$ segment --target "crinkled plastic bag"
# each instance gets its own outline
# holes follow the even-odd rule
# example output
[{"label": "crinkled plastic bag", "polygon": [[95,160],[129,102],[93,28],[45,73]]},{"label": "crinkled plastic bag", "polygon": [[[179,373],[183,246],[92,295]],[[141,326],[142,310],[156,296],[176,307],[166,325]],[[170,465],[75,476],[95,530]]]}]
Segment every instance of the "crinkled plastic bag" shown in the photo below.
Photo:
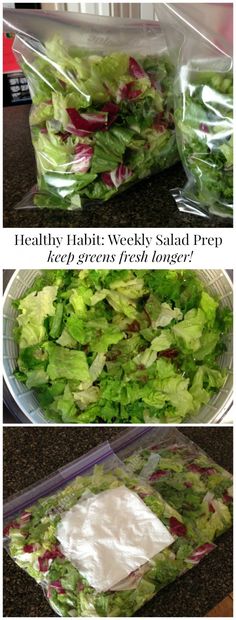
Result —
[{"label": "crinkled plastic bag", "polygon": [[[233,480],[232,475],[215,462],[196,444],[175,429],[149,429],[139,437],[134,434],[127,447],[123,448],[121,441],[117,453],[120,459],[124,460],[125,465],[133,474],[138,475],[147,483],[154,487],[171,506],[178,510],[186,527],[195,534],[202,548],[192,555],[192,563],[197,563],[206,553],[210,544],[232,525],[233,491]],[[181,530],[177,524],[176,532]]]},{"label": "crinkled plastic bag", "polygon": [[[202,551],[199,547],[198,531],[184,524],[180,513],[163,499],[161,495],[141,478],[129,471],[114,453],[111,446],[107,442],[87,455],[70,464],[49,478],[9,500],[4,507],[5,534],[6,546],[13,560],[42,586],[52,608],[61,616],[108,616],[116,617],[131,616],[166,585],[193,567],[196,562],[196,555],[203,555]],[[123,579],[104,592],[93,587],[84,574],[73,564],[58,538],[58,527],[67,514],[82,501],[81,506],[95,495],[99,502],[104,493],[112,490],[118,492],[124,489],[132,494],[135,500],[130,508],[134,530],[132,534],[131,547],[126,538],[122,551],[124,559],[124,572],[117,573],[117,578],[127,574]],[[146,508],[154,526],[161,526],[162,534],[156,532],[153,542],[153,550],[145,548],[149,531],[145,514]],[[121,540],[123,529],[123,513],[116,505],[117,531]],[[215,548],[214,543],[204,545],[204,556]],[[107,537],[114,552],[115,536],[109,532]],[[140,504],[143,512],[143,537],[140,538],[140,520],[141,513]],[[161,535],[165,537],[165,547],[157,553]],[[131,570],[136,547],[138,559],[135,570]],[[131,571],[127,576],[129,560]],[[109,542],[106,540],[105,553]],[[92,573],[96,579],[96,570]],[[101,569],[99,566],[97,580]],[[101,520],[104,515],[100,512]]]},{"label": "crinkled plastic bag", "polygon": [[91,201],[104,201],[138,181],[170,166],[179,159],[176,143],[173,116],[173,67],[166,52],[166,45],[158,23],[151,22],[79,15],[78,13],[10,10],[5,10],[5,29],[16,32],[14,50],[17,60],[28,79],[33,105],[30,115],[30,125],[37,166],[37,188],[17,207],[34,206],[70,210],[77,209]]},{"label": "crinkled plastic bag", "polygon": [[[40,483],[14,500],[10,500],[4,510],[8,522],[4,531],[10,556],[42,586],[51,606],[62,616],[74,615],[83,616],[129,616],[147,600],[153,596],[158,589],[173,579],[173,575],[163,573],[162,584],[157,588],[151,578],[156,563],[174,557],[171,549],[174,539],[170,532],[170,519],[179,514],[167,505],[157,493],[144,483],[140,484],[139,478],[128,473],[121,462],[114,454],[108,444],[104,444],[89,455],[70,465],[50,479]],[[95,497],[99,503],[104,494],[109,492],[117,493],[123,491],[132,496],[132,503],[129,507],[133,520],[132,540],[125,540],[123,549],[124,567],[131,561],[130,574],[117,572],[117,578],[127,575],[123,582],[119,582],[110,589],[103,593],[93,587],[82,573],[71,562],[57,536],[63,519],[81,503],[82,508]],[[150,532],[151,518],[153,527],[158,528],[158,541],[156,532],[152,550],[148,540],[148,550],[146,545]],[[120,511],[116,517],[118,530],[120,522],[120,540],[122,540],[124,513]],[[106,546],[114,547],[115,537],[107,531]],[[136,538],[136,553],[139,559],[133,571],[132,556],[135,552],[135,536]],[[98,581],[101,577],[101,564],[97,565],[94,575]],[[140,524],[141,512],[143,512],[143,536],[140,536]],[[27,500],[31,494],[36,501],[27,507]],[[78,471],[83,472],[83,476],[79,475],[69,482]],[[88,517],[87,530],[89,536],[91,524]],[[9,516],[14,514],[14,519],[9,522]],[[103,465],[90,465],[103,461]],[[52,491],[61,487],[57,493]],[[176,566],[177,573],[180,567]],[[149,520],[147,524],[147,513]]]},{"label": "crinkled plastic bag", "polygon": [[232,51],[232,25],[233,21],[232,4],[156,4],[157,14],[166,37],[170,56],[176,67],[176,77],[174,86],[175,100],[175,118],[177,142],[181,159],[187,176],[187,183],[183,189],[176,188],[172,191],[179,210],[208,217],[210,213],[225,217],[232,217],[233,211],[233,94]]}]

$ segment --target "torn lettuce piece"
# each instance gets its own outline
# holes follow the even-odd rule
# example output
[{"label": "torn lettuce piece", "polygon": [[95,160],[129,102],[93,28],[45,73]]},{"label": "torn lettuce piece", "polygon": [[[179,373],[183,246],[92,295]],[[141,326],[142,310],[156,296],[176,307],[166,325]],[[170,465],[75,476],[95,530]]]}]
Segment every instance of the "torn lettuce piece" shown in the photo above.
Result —
[{"label": "torn lettuce piece", "polygon": [[[45,270],[36,278],[28,292],[21,299],[13,301],[18,314],[14,331],[16,341],[24,344],[20,346],[15,378],[33,389],[48,420],[56,422],[87,423],[101,422],[134,423],[180,423],[197,412],[222,388],[228,372],[218,366],[218,358],[227,348],[225,334],[229,331],[231,320],[231,309],[216,305],[217,299],[210,303],[195,272],[160,270],[106,270]],[[155,327],[154,324],[163,311],[168,320],[168,325]],[[82,392],[81,410],[73,395]],[[96,394],[96,401],[86,402],[87,390],[91,396]]]},{"label": "torn lettuce piece", "polygon": [[153,325],[156,327],[164,327],[170,324],[172,320],[181,321],[182,317],[183,317],[182,313],[179,308],[176,308],[172,309],[169,304],[165,303],[161,304],[160,312],[157,317],[157,319],[153,321]]},{"label": "torn lettuce piece", "polygon": [[21,300],[18,306],[18,313],[17,321],[20,328],[19,348],[25,348],[37,344],[43,341],[46,334],[46,330],[44,324],[45,319],[49,316],[54,316],[55,312],[55,307],[53,304],[56,298],[58,288],[55,286],[46,286],[40,291],[31,293]]},{"label": "torn lettuce piece", "polygon": [[151,349],[157,352],[159,352],[170,348],[173,342],[173,337],[170,331],[170,330],[167,329],[162,331],[162,333],[151,341]]},{"label": "torn lettuce piece", "polygon": [[49,377],[52,381],[58,379],[62,378],[78,382],[81,381],[89,381],[90,379],[89,369],[85,353],[82,351],[72,350],[61,347],[51,342],[47,342],[44,346],[48,353],[49,362],[47,368],[47,372]]},{"label": "torn lettuce piece", "polygon": [[196,351],[200,348],[202,332],[206,321],[205,313],[199,308],[190,310],[185,314],[184,319],[174,326],[173,326],[172,330],[175,336],[183,342],[187,350]]}]

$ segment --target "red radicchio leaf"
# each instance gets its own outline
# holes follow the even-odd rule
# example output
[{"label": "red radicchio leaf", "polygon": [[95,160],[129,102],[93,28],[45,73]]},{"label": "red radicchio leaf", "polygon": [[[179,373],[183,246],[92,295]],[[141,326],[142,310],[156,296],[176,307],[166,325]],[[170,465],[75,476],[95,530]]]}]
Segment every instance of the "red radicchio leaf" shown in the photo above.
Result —
[{"label": "red radicchio leaf", "polygon": [[107,186],[113,189],[114,185],[111,179],[111,173],[107,172],[103,172],[101,175],[102,180],[106,186]]},{"label": "red radicchio leaf", "polygon": [[59,547],[54,546],[52,549],[45,551],[43,558],[44,557],[50,559],[55,559],[57,557],[65,557],[59,548]]},{"label": "red radicchio leaf", "polygon": [[31,552],[35,551],[35,545],[33,544],[27,544],[23,547],[23,551],[26,553],[33,553]]},{"label": "red radicchio leaf", "polygon": [[74,172],[86,173],[90,167],[93,154],[93,148],[90,146],[86,144],[78,144],[75,148],[75,155],[72,166],[71,170]]},{"label": "red radicchio leaf", "polygon": [[197,549],[193,551],[192,555],[187,558],[186,561],[196,564],[206,555],[213,550],[216,546],[215,544],[211,543],[205,543],[197,548]]},{"label": "red radicchio leaf", "polygon": [[204,468],[203,466],[202,471],[202,473],[209,475],[212,475],[216,473],[216,470],[212,467],[206,467]]},{"label": "red radicchio leaf", "polygon": [[49,562],[48,558],[40,557],[38,559],[38,564],[40,572],[47,572],[49,567]]},{"label": "red radicchio leaf", "polygon": [[204,124],[206,123],[201,123],[199,124],[199,128],[202,132],[207,133],[209,133],[209,130],[208,125]]},{"label": "red radicchio leaf", "polygon": [[71,135],[69,131],[64,131],[62,132],[58,132],[57,135],[61,138],[62,142],[65,142],[70,136]]},{"label": "red radicchio leaf", "polygon": [[20,517],[20,522],[23,523],[29,522],[29,521],[31,518],[31,513],[27,511],[26,511],[22,513]]},{"label": "red radicchio leaf", "polygon": [[8,536],[9,534],[10,529],[18,529],[20,528],[20,524],[16,521],[14,521],[10,523],[5,526],[3,530],[4,536]]},{"label": "red radicchio leaf", "polygon": [[168,126],[168,122],[166,121],[162,112],[161,112],[156,115],[156,116],[153,123],[153,127],[158,133],[162,133],[166,130]]},{"label": "red radicchio leaf", "polygon": [[41,128],[40,131],[40,133],[45,134],[49,133],[48,132],[47,128]]},{"label": "red radicchio leaf", "polygon": [[80,582],[77,584],[77,591],[79,592],[84,590],[84,584]]},{"label": "red radicchio leaf", "polygon": [[223,499],[224,503],[226,503],[227,504],[232,502],[233,500],[233,499],[226,491],[223,495]]},{"label": "red radicchio leaf", "polygon": [[130,99],[135,99],[139,97],[142,93],[142,90],[138,89],[135,89],[134,87],[136,83],[133,81],[131,81],[120,86],[117,93],[117,101],[120,101]]},{"label": "red radicchio leaf", "polygon": [[66,82],[61,79],[58,80],[62,88],[65,89],[66,87]]},{"label": "red radicchio leaf", "polygon": [[134,77],[138,79],[138,78],[147,77],[147,75],[146,73],[140,64],[132,57],[130,57],[129,60],[129,73]]},{"label": "red radicchio leaf", "polygon": [[139,89],[133,90],[135,89],[129,89],[128,92],[128,99],[135,99],[139,97],[142,93],[143,92]]},{"label": "red radicchio leaf", "polygon": [[146,496],[147,498],[150,494],[151,493],[144,492],[139,492],[139,496],[141,499],[145,499]]},{"label": "red radicchio leaf", "polygon": [[116,169],[110,172],[106,172],[102,173],[101,178],[102,176],[102,180],[105,184],[106,185],[111,188],[115,187],[118,188],[123,182],[129,178],[132,174],[131,170],[123,164],[120,164]]},{"label": "red radicchio leaf", "polygon": [[136,320],[135,319],[132,323],[127,326],[126,330],[129,332],[139,332],[140,330],[140,323]]},{"label": "red radicchio leaf", "polygon": [[192,472],[197,473],[209,475],[211,475],[215,473],[215,469],[212,467],[202,467],[195,463],[194,463],[187,465],[187,469]]},{"label": "red radicchio leaf", "polygon": [[194,473],[201,473],[202,468],[197,464],[193,463],[189,464],[188,463],[187,468],[188,470]]},{"label": "red radicchio leaf", "polygon": [[191,488],[193,486],[191,482],[186,481],[184,484],[186,488]]},{"label": "red radicchio leaf", "polygon": [[179,353],[176,349],[172,348],[173,349],[167,349],[163,351],[159,352],[158,356],[163,357],[161,356],[168,358],[176,358],[179,354]]},{"label": "red radicchio leaf", "polygon": [[39,570],[42,572],[46,572],[48,569],[49,565],[49,561],[50,559],[54,559],[57,557],[64,557],[64,556],[60,550],[59,547],[54,546],[51,550],[46,550],[44,554],[40,557],[38,558]]},{"label": "red radicchio leaf", "polygon": [[64,594],[65,592],[65,590],[62,585],[60,580],[56,580],[50,583],[50,588],[52,588],[56,590],[58,594]]},{"label": "red radicchio leaf", "polygon": [[170,517],[169,521],[169,525],[171,533],[171,534],[176,535],[179,537],[183,537],[186,535],[187,531],[186,526],[175,518],[176,517]]},{"label": "red radicchio leaf", "polygon": [[149,481],[153,481],[157,480],[162,477],[165,476],[167,476],[169,472],[165,470],[158,470],[160,471],[153,472],[149,478]]},{"label": "red radicchio leaf", "polygon": [[77,112],[75,108],[67,108],[67,112],[74,126],[78,130],[82,130],[90,133],[106,128],[108,124],[108,113],[106,112],[87,113],[82,115]]},{"label": "red radicchio leaf", "polygon": [[209,511],[209,512],[214,513],[215,513],[215,509],[212,503],[210,502],[208,503]]},{"label": "red radicchio leaf", "polygon": [[160,446],[158,445],[152,445],[154,446],[150,447],[150,451],[154,451],[158,450]]},{"label": "red radicchio leaf", "polygon": [[107,127],[109,128],[113,122],[115,122],[119,112],[119,106],[116,104],[112,102],[108,102],[103,106],[102,111],[108,113],[108,120]]},{"label": "red radicchio leaf", "polygon": [[75,135],[81,137],[85,137],[85,138],[90,136],[91,135],[91,131],[89,131],[77,129],[72,125],[67,125],[67,133]]}]

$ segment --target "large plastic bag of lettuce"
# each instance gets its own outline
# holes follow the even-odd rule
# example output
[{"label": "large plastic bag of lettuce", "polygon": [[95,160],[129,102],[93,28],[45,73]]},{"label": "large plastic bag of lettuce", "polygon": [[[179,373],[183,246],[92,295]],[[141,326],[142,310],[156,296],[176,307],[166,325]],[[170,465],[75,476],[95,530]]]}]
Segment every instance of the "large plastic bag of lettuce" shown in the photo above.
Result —
[{"label": "large plastic bag of lettuce", "polygon": [[191,213],[206,216],[212,213],[224,217],[231,217],[233,213],[233,114],[232,25],[233,21],[232,4],[170,4],[160,3],[156,5],[161,25],[165,33],[171,59],[175,65],[176,75],[174,86],[176,136],[181,159],[187,176],[187,182],[184,188],[173,190],[173,195],[180,210]]},{"label": "large plastic bag of lettuce", "polygon": [[133,474],[138,475],[159,492],[165,500],[181,514],[182,525],[176,527],[176,532],[181,536],[185,530],[197,536],[201,547],[192,556],[193,562],[197,562],[207,553],[208,545],[213,543],[216,537],[232,526],[233,494],[233,482],[232,475],[215,462],[196,444],[176,429],[171,428],[161,429],[148,428],[147,429],[136,429],[114,443],[113,448],[119,457]]},{"label": "large plastic bag of lettuce", "polygon": [[209,542],[208,532],[200,538],[194,522],[185,525],[179,512],[167,503],[158,492],[126,467],[113,451],[111,446],[106,442],[83,457],[69,464],[51,476],[10,499],[4,506],[4,532],[6,547],[14,561],[41,585],[50,605],[60,616],[130,616],[164,587],[192,567],[207,553],[214,549],[215,545]]},{"label": "large plastic bag of lettuce", "polygon": [[153,22],[86,16],[77,13],[10,10],[5,10],[5,29],[16,32],[14,50],[18,61],[28,80],[33,103],[30,118],[31,133],[36,157],[38,186],[31,200],[36,206],[65,209],[77,209],[91,201],[105,201],[118,192],[127,188],[133,183],[170,166],[178,159],[173,119],[173,69],[166,52],[165,42],[159,25]]}]

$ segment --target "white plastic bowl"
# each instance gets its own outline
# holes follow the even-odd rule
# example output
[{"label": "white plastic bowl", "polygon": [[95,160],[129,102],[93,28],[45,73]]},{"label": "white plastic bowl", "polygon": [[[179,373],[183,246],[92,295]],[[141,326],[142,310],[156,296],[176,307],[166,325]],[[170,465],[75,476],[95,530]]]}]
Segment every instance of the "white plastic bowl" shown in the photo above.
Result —
[{"label": "white plastic bowl", "polygon": [[[16,270],[11,278],[6,289],[4,297],[3,318],[3,357],[4,377],[9,390],[15,401],[18,406],[29,420],[35,424],[51,424],[45,418],[43,411],[39,406],[33,390],[28,390],[24,384],[17,381],[13,374],[15,369],[18,355],[18,350],[12,334],[12,330],[14,325],[17,314],[16,310],[12,305],[12,300],[19,298],[33,283],[36,276],[40,275],[40,270]],[[191,423],[196,424],[221,422],[232,404],[233,382],[233,337],[231,333],[226,337],[227,352],[222,355],[220,359],[220,366],[230,369],[225,384],[221,389],[198,414],[188,419],[186,423]],[[208,292],[218,296],[221,305],[233,309],[233,294],[232,283],[228,275],[225,270],[198,270],[199,277],[203,282]]]}]

